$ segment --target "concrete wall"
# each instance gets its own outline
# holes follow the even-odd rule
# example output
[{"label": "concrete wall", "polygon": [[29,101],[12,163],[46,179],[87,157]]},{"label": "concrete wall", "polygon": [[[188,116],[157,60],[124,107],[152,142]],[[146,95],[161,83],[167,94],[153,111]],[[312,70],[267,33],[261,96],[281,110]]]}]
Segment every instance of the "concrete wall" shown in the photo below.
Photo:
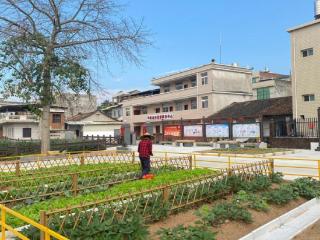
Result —
[{"label": "concrete wall", "polygon": [[[292,65],[293,96],[293,102],[294,118],[299,118],[302,114],[306,117],[317,117],[317,109],[320,105],[320,69],[319,65],[320,61],[320,19],[315,24],[311,25],[295,30],[291,32],[291,43]],[[313,48],[314,56],[303,57],[301,51],[309,48]],[[309,102],[305,102],[302,96],[307,94],[315,94],[315,101]]]},{"label": "concrete wall", "polygon": [[252,84],[253,90],[253,98],[256,99],[257,99],[257,89],[260,88],[264,88],[268,87],[270,90],[270,98],[276,98],[283,97],[292,96],[292,86],[291,81],[279,80],[270,80],[266,81],[263,81],[255,83]]},{"label": "concrete wall", "polygon": [[121,127],[121,125],[108,125],[100,124],[102,125],[95,124],[93,125],[84,125],[83,128],[83,136],[88,136],[86,135],[92,136],[90,135],[99,136],[114,136],[114,130],[117,129],[119,130]]},{"label": "concrete wall", "polygon": [[213,70],[212,73],[213,85],[213,89],[214,91],[225,92],[244,92],[251,93],[252,91],[251,78],[252,80],[252,74],[235,72],[222,70]]},{"label": "concrete wall", "polygon": [[40,139],[40,133],[39,124],[37,123],[10,123],[6,124],[3,124],[3,136],[6,137],[14,139],[23,139],[27,140],[31,138],[29,138],[23,138],[23,128],[31,128],[31,137],[33,139]]},{"label": "concrete wall", "polygon": [[56,98],[56,105],[64,107],[66,107],[66,116],[67,118],[73,116],[74,116],[80,113],[86,113],[95,111],[97,108],[97,100],[96,96],[69,94],[65,94]]}]

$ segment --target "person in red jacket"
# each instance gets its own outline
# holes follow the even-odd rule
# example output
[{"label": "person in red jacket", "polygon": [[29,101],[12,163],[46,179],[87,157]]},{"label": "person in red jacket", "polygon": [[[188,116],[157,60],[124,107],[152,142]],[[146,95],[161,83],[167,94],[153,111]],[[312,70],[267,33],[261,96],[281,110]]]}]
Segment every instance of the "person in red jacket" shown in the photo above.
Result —
[{"label": "person in red jacket", "polygon": [[139,157],[140,159],[141,164],[142,172],[141,178],[143,178],[150,173],[150,168],[151,170],[150,163],[150,156],[153,156],[152,147],[152,141],[153,137],[151,134],[147,133],[142,136],[141,135],[141,140],[138,146]]}]

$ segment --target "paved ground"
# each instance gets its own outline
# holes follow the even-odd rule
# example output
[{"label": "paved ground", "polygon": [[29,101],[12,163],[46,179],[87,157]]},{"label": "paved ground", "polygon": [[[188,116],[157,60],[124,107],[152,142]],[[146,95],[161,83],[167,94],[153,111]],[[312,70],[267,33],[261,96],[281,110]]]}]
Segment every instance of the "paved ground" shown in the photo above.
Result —
[{"label": "paved ground", "polygon": [[[220,157],[216,156],[209,156],[201,154],[196,154],[196,166],[205,167],[216,168],[221,169],[228,168],[229,165],[233,166],[239,164],[247,163],[251,163],[264,160],[274,159],[275,168],[275,172],[281,172],[285,174],[285,178],[289,180],[294,179],[298,177],[310,176],[314,176],[315,178],[320,179],[320,152],[313,151],[309,150],[295,150],[295,153],[284,153],[276,154],[276,156],[272,156],[272,154],[267,154],[263,156],[255,157],[254,155],[250,156],[246,155],[246,156],[237,155],[236,157],[230,157],[230,165],[229,162],[229,157],[224,156]],[[213,149],[209,147],[176,147],[170,146],[154,145],[153,149],[156,156],[164,157],[166,152],[170,152],[167,156],[178,156],[182,153],[191,153]],[[131,149],[133,150],[137,150],[137,146],[132,146]]]}]

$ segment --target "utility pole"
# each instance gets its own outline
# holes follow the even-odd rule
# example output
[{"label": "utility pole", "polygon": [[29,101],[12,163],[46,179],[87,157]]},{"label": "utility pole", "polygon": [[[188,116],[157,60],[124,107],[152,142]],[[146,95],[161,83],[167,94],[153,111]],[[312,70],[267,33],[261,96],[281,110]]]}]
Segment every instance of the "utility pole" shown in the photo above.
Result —
[{"label": "utility pole", "polygon": [[318,132],[319,144],[317,149],[316,150],[316,151],[320,151],[320,106],[318,109]]}]

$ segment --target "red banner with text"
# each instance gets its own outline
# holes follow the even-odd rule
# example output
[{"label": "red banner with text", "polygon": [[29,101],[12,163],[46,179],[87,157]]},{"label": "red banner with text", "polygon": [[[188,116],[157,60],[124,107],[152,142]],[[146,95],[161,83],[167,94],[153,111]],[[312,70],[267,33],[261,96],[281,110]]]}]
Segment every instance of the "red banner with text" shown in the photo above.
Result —
[{"label": "red banner with text", "polygon": [[172,126],[165,126],[164,129],[164,135],[167,136],[173,136],[180,137],[181,135],[181,126],[179,125],[176,125]]}]

